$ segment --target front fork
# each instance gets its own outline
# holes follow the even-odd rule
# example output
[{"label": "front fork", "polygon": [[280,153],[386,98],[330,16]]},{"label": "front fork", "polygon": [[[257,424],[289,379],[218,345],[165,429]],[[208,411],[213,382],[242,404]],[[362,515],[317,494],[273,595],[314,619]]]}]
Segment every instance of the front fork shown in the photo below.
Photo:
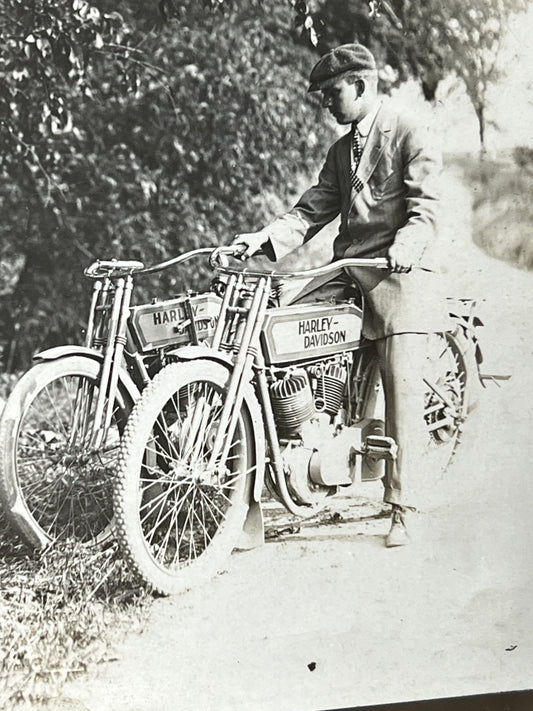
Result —
[{"label": "front fork", "polygon": [[110,279],[96,282],[94,286],[86,338],[86,347],[104,348],[104,356],[99,378],[97,396],[91,423],[91,411],[93,404],[90,398],[88,383],[81,384],[77,391],[75,405],[75,419],[73,425],[70,443],[73,447],[80,432],[83,438],[90,431],[90,441],[84,444],[90,451],[99,449],[105,441],[112,420],[121,363],[127,336],[127,322],[133,282],[131,275],[117,279],[114,285]]},{"label": "front fork", "polygon": [[[245,386],[252,378],[254,361],[260,352],[259,339],[268,303],[271,284],[270,278],[261,278],[256,285],[251,300],[231,306],[229,304],[230,297],[225,301],[219,322],[231,322],[236,315],[234,337],[234,364],[228,384],[225,400],[210,457],[210,468],[214,469],[221,463],[226,461],[243,402]],[[215,332],[214,347],[220,344],[223,348],[223,325]],[[227,333],[229,339],[232,333]]]},{"label": "front fork", "polygon": [[211,453],[210,466],[214,469],[226,460],[242,405],[245,385],[255,376],[256,390],[264,418],[265,432],[271,458],[270,462],[275,474],[277,488],[283,503],[290,512],[299,515],[308,512],[307,508],[295,504],[288,491],[276,428],[268,390],[265,365],[259,339],[265,316],[271,289],[271,278],[262,278],[256,283],[251,299],[235,301],[234,295],[242,290],[242,276],[228,283],[211,348],[223,350],[233,343],[234,366],[227,387],[227,392],[220,422]]}]

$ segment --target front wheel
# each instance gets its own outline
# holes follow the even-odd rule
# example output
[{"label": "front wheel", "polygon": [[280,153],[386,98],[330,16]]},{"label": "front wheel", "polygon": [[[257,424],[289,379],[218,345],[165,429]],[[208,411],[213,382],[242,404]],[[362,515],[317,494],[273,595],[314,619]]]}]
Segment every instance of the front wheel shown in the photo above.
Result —
[{"label": "front wheel", "polygon": [[213,466],[209,460],[226,398],[226,387],[230,374],[227,368],[214,361],[198,361],[171,364],[164,368],[146,388],[134,409],[125,429],[114,493],[117,540],[125,556],[140,575],[151,587],[163,594],[172,594],[188,588],[218,572],[235,546],[242,530],[251,499],[254,464],[253,425],[246,406],[242,407],[229,447],[226,460]]},{"label": "front wheel", "polygon": [[99,388],[100,364],[93,359],[81,356],[71,356],[60,359],[38,363],[22,376],[9,396],[2,415],[0,427],[0,501],[12,525],[28,544],[37,548],[44,547],[57,540],[73,539],[85,545],[105,542],[112,534],[112,480],[118,453],[120,436],[131,408],[131,400],[119,385],[116,393],[111,424],[105,441],[97,448],[91,447],[95,409]]}]

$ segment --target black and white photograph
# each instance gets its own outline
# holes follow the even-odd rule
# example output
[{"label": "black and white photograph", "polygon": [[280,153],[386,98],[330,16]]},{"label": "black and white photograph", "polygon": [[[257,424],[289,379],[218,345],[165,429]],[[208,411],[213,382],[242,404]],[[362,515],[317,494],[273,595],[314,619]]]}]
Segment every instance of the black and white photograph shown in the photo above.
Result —
[{"label": "black and white photograph", "polygon": [[533,3],[523,0],[1,0],[0,34],[0,709],[17,711],[526,711],[533,708],[533,516],[533,339],[531,335],[533,285]]}]

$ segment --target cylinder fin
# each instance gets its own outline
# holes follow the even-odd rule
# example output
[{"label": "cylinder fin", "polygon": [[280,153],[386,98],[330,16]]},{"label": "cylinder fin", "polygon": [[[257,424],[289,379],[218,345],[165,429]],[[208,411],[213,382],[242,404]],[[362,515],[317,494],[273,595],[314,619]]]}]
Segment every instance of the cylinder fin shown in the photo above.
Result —
[{"label": "cylinder fin", "polygon": [[270,387],[270,396],[276,423],[281,433],[286,434],[295,432],[301,424],[311,418],[315,411],[312,393],[308,376],[304,371],[291,373],[282,379],[274,381]]}]

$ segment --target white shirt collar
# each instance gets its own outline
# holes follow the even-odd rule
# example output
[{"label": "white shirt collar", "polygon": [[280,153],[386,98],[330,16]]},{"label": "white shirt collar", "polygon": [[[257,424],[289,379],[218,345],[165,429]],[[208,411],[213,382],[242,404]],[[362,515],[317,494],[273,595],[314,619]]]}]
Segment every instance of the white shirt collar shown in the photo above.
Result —
[{"label": "white shirt collar", "polygon": [[374,104],[371,109],[362,120],[357,123],[357,128],[358,132],[361,137],[366,138],[369,133],[375,118],[382,103],[378,100]]}]

